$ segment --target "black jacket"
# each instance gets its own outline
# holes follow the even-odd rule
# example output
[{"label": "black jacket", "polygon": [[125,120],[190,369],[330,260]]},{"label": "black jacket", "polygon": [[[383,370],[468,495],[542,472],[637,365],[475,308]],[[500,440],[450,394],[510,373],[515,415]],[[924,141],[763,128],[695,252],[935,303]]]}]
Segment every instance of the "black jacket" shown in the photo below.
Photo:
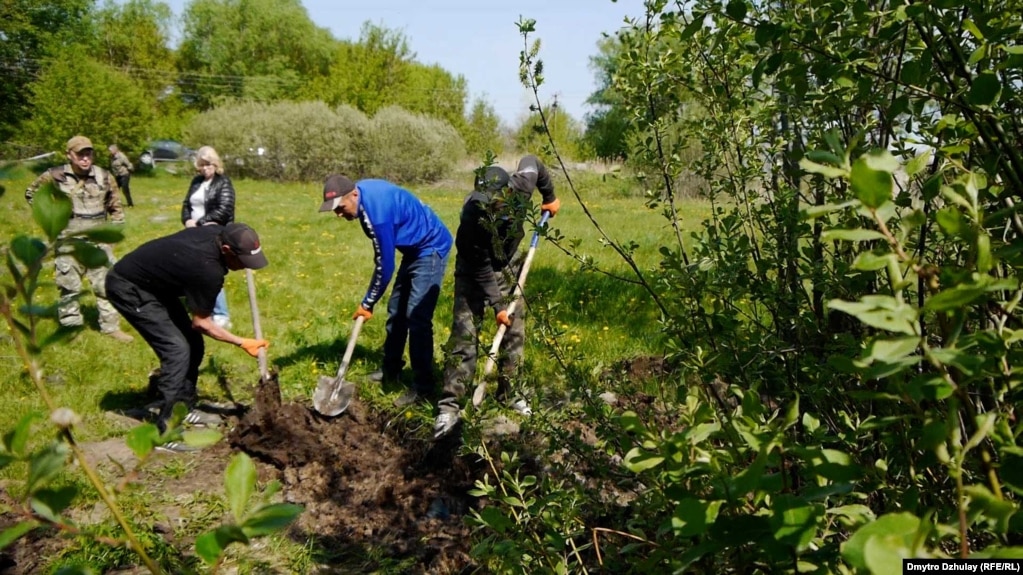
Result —
[{"label": "black jacket", "polygon": [[544,204],[553,202],[556,198],[553,184],[545,166],[537,157],[529,155],[523,158],[519,163],[517,171],[511,175],[510,187],[508,192],[476,190],[467,197],[461,213],[460,221],[456,236],[456,275],[468,276],[482,289],[489,304],[497,311],[506,310],[506,294],[501,294],[495,274],[500,273],[511,263],[524,236],[525,216],[529,213],[531,195],[534,189],[539,189]]},{"label": "black jacket", "polygon": [[[226,225],[234,221],[235,201],[235,191],[231,181],[226,175],[216,174],[212,179],[205,193],[205,215],[196,222],[199,227],[210,222]],[[202,175],[197,175],[192,181],[182,204],[181,220],[183,224],[191,218],[191,209],[190,198],[205,179]]]}]

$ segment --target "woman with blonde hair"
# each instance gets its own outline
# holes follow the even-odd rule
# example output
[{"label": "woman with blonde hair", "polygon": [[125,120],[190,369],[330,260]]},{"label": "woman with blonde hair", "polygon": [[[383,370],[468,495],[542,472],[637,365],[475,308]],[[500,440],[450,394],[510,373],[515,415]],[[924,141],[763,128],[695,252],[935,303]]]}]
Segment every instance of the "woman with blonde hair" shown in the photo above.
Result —
[{"label": "woman with blonde hair", "polygon": [[[195,154],[194,165],[198,173],[193,179],[182,204],[181,220],[185,227],[192,227],[215,224],[225,226],[234,221],[235,201],[235,192],[232,182],[224,173],[223,162],[214,148],[210,146],[202,146]],[[213,321],[223,328],[230,328],[230,322],[225,293],[222,288],[217,297],[213,313]]]}]

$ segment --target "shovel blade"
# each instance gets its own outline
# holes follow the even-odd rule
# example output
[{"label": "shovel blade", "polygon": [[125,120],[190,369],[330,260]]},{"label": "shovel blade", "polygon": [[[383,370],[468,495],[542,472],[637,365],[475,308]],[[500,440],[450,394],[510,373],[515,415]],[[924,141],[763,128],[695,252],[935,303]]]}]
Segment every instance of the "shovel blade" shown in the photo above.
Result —
[{"label": "shovel blade", "polygon": [[333,378],[325,376],[320,376],[318,385],[313,396],[313,405],[317,412],[328,417],[337,416],[346,410],[350,404],[355,392],[355,385],[347,382],[340,378]]}]

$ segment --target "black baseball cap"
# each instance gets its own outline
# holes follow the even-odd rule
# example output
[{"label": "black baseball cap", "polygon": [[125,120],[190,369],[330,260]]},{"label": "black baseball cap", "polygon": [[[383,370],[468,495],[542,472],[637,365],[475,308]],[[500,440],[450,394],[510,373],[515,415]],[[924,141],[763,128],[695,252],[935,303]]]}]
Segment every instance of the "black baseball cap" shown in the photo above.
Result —
[{"label": "black baseball cap", "polygon": [[244,223],[231,223],[226,226],[222,235],[223,241],[239,259],[246,269],[260,269],[268,265],[268,261],[263,252],[259,238],[255,231]]},{"label": "black baseball cap", "polygon": [[349,193],[355,190],[356,187],[353,181],[344,175],[335,174],[328,177],[324,183],[323,194],[323,202],[319,208],[319,212],[333,211],[337,206],[342,198]]},{"label": "black baseball cap", "polygon": [[488,166],[482,175],[477,174],[474,183],[474,190],[484,192],[496,192],[508,187],[510,179],[509,175],[506,170],[498,166]]}]

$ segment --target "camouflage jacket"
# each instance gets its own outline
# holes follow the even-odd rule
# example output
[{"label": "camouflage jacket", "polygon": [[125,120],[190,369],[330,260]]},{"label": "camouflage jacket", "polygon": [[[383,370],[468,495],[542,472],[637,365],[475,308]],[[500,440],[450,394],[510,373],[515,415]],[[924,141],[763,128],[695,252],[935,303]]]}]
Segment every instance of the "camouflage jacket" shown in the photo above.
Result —
[{"label": "camouflage jacket", "polygon": [[127,176],[133,171],[134,167],[126,155],[122,152],[118,151],[112,157],[110,170],[116,177]]},{"label": "camouflage jacket", "polygon": [[38,189],[46,184],[51,183],[69,198],[72,204],[72,218],[66,231],[73,232],[103,224],[108,219],[116,223],[124,223],[124,214],[119,198],[119,190],[116,182],[109,172],[100,167],[93,165],[88,174],[81,176],[75,174],[70,163],[44,171],[25,191],[25,198],[31,204]]}]

